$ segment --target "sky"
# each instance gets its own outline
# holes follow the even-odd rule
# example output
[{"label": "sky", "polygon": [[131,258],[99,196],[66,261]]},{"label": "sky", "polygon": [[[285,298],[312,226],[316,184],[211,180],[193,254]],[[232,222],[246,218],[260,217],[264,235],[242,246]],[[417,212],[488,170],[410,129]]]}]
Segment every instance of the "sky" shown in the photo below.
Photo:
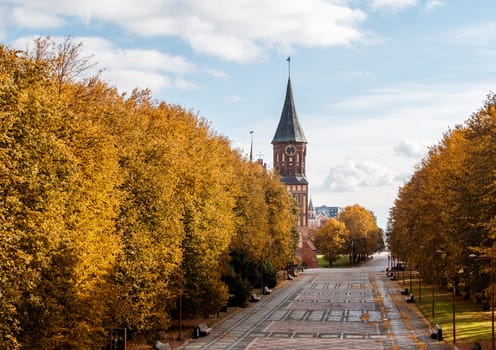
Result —
[{"label": "sky", "polygon": [[271,0],[92,0],[78,1],[56,0],[0,0],[0,43],[21,50],[32,48],[33,38],[49,36],[58,41],[68,36],[83,44],[83,55],[89,56],[102,72],[102,79],[123,92],[130,92],[134,88],[149,88],[156,100],[180,105],[209,121],[213,130],[231,140],[233,147],[248,156],[252,137],[255,158],[261,157],[272,168],[272,141],[282,110],[288,76],[287,56],[291,56],[291,80],[296,110],[307,139],[307,176],[310,196],[314,205],[343,206],[358,204],[374,212],[380,227],[386,229],[388,214],[400,188],[411,176],[431,146],[437,144],[449,129],[462,123],[481,107],[487,94],[496,88],[496,0]]}]

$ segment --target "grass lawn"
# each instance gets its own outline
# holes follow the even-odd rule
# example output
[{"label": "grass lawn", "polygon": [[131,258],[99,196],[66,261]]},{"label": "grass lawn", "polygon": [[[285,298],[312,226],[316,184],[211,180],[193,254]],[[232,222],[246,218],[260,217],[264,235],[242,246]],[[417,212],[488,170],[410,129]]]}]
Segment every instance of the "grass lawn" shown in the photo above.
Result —
[{"label": "grass lawn", "polygon": [[339,268],[346,267],[350,267],[349,259],[348,256],[340,256],[337,260],[332,263],[332,266],[330,266],[328,261],[326,260],[322,254],[317,254],[317,259],[319,266],[319,267],[328,268],[332,268],[341,267]]},{"label": "grass lawn", "polygon": [[[464,300],[462,296],[455,297],[455,316],[456,336],[457,344],[466,343],[479,342],[489,344],[491,340],[492,329],[491,322],[491,311],[482,311],[481,306],[469,300]],[[434,317],[432,317],[432,289],[430,285],[422,284],[421,295],[419,292],[419,280],[414,277],[412,279],[412,287],[411,292],[415,294],[416,303],[429,321],[433,324],[438,324],[442,327],[444,340],[453,343],[453,314],[452,293],[447,290],[435,290],[434,305]],[[401,272],[398,281],[401,288],[410,288],[410,281],[408,278],[408,272],[405,272],[405,280],[404,284]]]}]

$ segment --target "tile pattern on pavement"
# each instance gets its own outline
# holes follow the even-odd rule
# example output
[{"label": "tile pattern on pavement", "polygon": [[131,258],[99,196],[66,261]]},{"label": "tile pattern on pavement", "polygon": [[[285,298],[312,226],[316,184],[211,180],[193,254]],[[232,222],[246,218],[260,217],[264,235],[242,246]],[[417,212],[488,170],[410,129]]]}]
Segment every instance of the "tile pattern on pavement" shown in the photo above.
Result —
[{"label": "tile pattern on pavement", "polygon": [[397,286],[385,278],[380,258],[363,266],[350,269],[316,269],[308,270],[292,281],[280,288],[275,289],[271,295],[263,296],[262,300],[234,314],[216,326],[208,336],[190,340],[181,347],[185,350],[208,349],[229,349],[234,350],[251,349],[287,350],[296,349],[327,349],[331,348],[348,349],[449,349],[449,345],[429,339],[429,326],[420,313],[413,310],[410,304],[406,304]]}]

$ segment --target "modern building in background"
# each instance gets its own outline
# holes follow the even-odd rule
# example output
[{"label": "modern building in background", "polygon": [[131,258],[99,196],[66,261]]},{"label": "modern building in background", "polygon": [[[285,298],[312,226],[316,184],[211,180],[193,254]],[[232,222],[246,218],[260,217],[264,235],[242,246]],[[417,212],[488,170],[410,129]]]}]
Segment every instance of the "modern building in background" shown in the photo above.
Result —
[{"label": "modern building in background", "polygon": [[321,213],[327,218],[337,218],[339,213],[341,209],[340,207],[332,207],[324,205],[322,206],[318,206],[314,208],[315,214],[315,215],[319,215]]},{"label": "modern building in background", "polygon": [[314,207],[310,199],[309,208],[309,213],[308,220],[310,231],[314,231],[320,227],[328,220],[332,218],[337,218],[342,208],[333,206],[329,206],[323,205]]}]

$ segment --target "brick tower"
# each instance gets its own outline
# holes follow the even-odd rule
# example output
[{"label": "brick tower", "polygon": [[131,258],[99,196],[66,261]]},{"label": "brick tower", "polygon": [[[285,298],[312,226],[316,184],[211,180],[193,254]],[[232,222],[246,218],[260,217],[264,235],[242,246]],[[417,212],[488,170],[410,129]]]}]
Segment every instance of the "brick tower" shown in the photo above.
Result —
[{"label": "brick tower", "polygon": [[308,183],[305,172],[306,162],[306,150],[307,140],[299,123],[295,107],[292,90],[290,76],[288,80],[284,104],[279,123],[272,141],[273,149],[273,161],[274,167],[281,177],[281,181],[285,184],[288,191],[295,199],[299,209],[298,226],[298,230],[300,234],[300,242],[297,254],[308,267],[316,267],[316,250],[308,235]]}]

